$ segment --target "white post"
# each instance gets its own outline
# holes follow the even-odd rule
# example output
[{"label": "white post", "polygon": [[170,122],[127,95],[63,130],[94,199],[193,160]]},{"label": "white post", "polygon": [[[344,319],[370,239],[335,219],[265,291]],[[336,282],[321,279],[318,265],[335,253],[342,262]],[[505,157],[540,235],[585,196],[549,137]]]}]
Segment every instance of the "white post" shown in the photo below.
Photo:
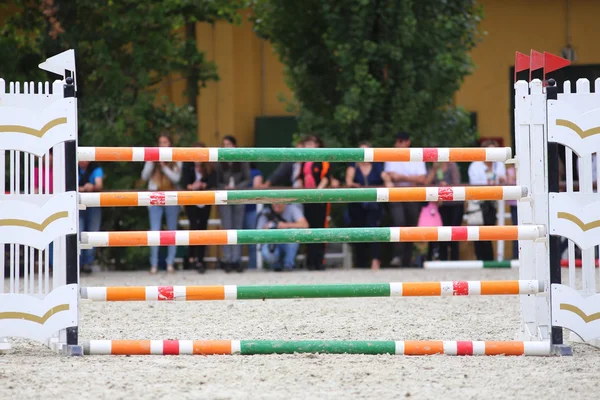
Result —
[{"label": "white post", "polygon": [[[548,192],[546,172],[547,165],[546,158],[546,97],[542,89],[542,81],[534,80],[529,85],[524,81],[520,81],[515,84],[515,130],[517,169],[517,185],[527,186],[529,191],[528,199],[518,200],[518,217],[520,225],[541,225],[548,226]],[[535,296],[521,296],[521,331],[519,335],[522,340],[550,340],[550,313],[548,292],[550,285],[549,262],[549,252],[547,238],[535,242],[519,241],[519,279],[536,279],[544,283],[545,295]]]}]

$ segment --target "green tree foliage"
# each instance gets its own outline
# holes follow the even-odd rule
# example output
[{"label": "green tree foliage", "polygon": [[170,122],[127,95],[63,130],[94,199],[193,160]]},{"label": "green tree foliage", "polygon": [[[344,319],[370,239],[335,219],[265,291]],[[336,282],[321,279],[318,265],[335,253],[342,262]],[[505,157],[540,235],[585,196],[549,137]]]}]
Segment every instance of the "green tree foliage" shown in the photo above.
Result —
[{"label": "green tree foliage", "polygon": [[[75,48],[79,105],[80,146],[155,146],[158,133],[166,131],[176,138],[176,145],[189,145],[197,138],[195,99],[199,89],[209,81],[218,79],[216,65],[206,60],[203,53],[197,50],[194,35],[194,22],[212,22],[218,19],[234,22],[239,18],[237,11],[244,3],[236,0],[167,0],[155,1],[133,0],[14,0],[8,7],[0,9],[7,17],[0,30],[0,69],[2,77],[8,80],[34,81],[57,78],[48,76],[37,68],[38,64],[49,57],[71,48]],[[147,226],[147,210],[140,208],[133,209],[117,208],[103,210],[103,230],[141,230]],[[132,190],[139,186],[141,163],[107,163],[102,165],[106,173],[105,189]],[[169,79],[187,79],[189,104],[176,106],[158,98],[160,87]],[[106,249],[100,256],[120,263],[146,265],[147,249]]]},{"label": "green tree foliage", "polygon": [[473,67],[469,52],[476,44],[479,35],[478,26],[483,11],[471,0],[307,0],[299,1],[275,0],[254,0],[255,28],[260,35],[270,40],[285,66],[287,82],[294,94],[301,132],[315,131],[323,135],[329,146],[355,145],[358,141],[368,139],[376,145],[389,146],[395,131],[407,130],[415,134],[414,144],[430,146],[471,144],[475,136],[467,111],[452,106],[452,97]]}]

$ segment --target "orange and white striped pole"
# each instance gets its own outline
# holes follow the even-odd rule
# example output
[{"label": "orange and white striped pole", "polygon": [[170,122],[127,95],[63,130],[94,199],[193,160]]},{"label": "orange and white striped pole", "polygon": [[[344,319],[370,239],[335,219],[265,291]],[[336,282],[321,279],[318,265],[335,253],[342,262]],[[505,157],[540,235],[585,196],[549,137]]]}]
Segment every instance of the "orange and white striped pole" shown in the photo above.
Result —
[{"label": "orange and white striped pole", "polygon": [[284,299],[301,298],[340,298],[363,297],[412,297],[435,296],[467,296],[490,295],[523,295],[536,294],[544,291],[543,284],[536,280],[510,280],[506,281],[452,281],[430,282],[405,282],[350,284],[277,285],[259,285],[243,286],[233,285],[211,286],[133,286],[111,287],[84,287],[80,289],[81,299],[96,301],[187,301]]},{"label": "orange and white striped pole", "polygon": [[506,240],[534,240],[545,237],[546,231],[543,225],[527,225],[525,226],[485,226],[374,228],[347,228],[252,230],[150,231],[104,232],[81,232],[81,243],[86,246],[97,247],[163,246],[180,245],[223,245],[289,243],[346,243],[369,242],[426,242],[449,241],[483,241]]},{"label": "orange and white striped pole", "polygon": [[79,147],[78,152],[79,161],[124,162],[140,162],[145,161],[168,162],[189,162],[193,161],[202,162],[291,162],[314,161],[345,162],[412,162],[416,161],[431,162],[471,162],[476,161],[505,162],[511,159],[512,151],[510,147],[500,148],[300,148],[182,148],[160,147]]},{"label": "orange and white striped pole", "polygon": [[460,356],[477,355],[534,356],[548,356],[552,353],[550,341],[393,341],[293,340],[286,341],[278,340],[90,340],[83,343],[84,355],[255,355],[309,353],[332,354],[363,354],[378,355],[382,354],[414,356],[435,355],[439,354]]},{"label": "orange and white striped pole", "polygon": [[423,187],[332,189],[306,189],[207,191],[138,192],[110,192],[80,193],[80,203],[88,207],[124,207],[166,205],[204,205],[277,203],[350,202],[418,202],[441,201],[496,200],[518,200],[527,196],[527,188],[520,186],[467,186],[463,187]]}]

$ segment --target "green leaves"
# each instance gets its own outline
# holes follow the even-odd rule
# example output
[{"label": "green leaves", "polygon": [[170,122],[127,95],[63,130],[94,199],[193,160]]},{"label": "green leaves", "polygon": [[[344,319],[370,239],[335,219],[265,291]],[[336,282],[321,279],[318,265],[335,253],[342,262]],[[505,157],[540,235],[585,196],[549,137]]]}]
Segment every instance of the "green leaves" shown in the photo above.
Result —
[{"label": "green leaves", "polygon": [[[0,70],[4,79],[25,81],[55,79],[38,70],[37,65],[46,58],[71,48],[75,49],[78,80],[80,146],[155,146],[157,135],[165,130],[175,138],[175,145],[185,146],[197,141],[197,122],[195,108],[197,91],[209,81],[218,79],[215,63],[208,62],[196,46],[193,28],[196,21],[226,20],[233,22],[240,21],[239,9],[246,3],[240,0],[165,0],[157,1],[125,0],[100,2],[96,0],[13,0],[16,12],[8,16],[5,23],[0,29]],[[106,190],[132,190],[140,187],[141,164],[108,163],[103,166],[106,174],[105,185]],[[148,214],[144,208],[128,209],[115,208],[103,210],[103,230],[128,229],[143,229]],[[165,85],[180,84],[182,80],[188,82],[187,102],[177,107],[159,96]],[[145,258],[133,261],[136,252],[106,249],[99,254],[106,259],[113,259],[119,264],[146,265]],[[63,30],[54,39],[57,25]]]},{"label": "green leaves", "polygon": [[353,147],[360,140],[368,139],[376,145],[389,146],[397,130],[408,130],[415,135],[415,145],[426,144],[433,146],[470,144],[476,135],[470,126],[468,113],[451,105],[453,95],[473,66],[469,54],[479,38],[478,25],[482,13],[473,0],[455,0],[451,2],[440,0],[308,0],[301,2],[291,2],[284,0],[254,0],[253,4],[255,28],[259,35],[269,39],[286,66],[286,78],[299,106],[299,127],[303,132],[315,131],[324,136],[328,145],[335,143]]}]

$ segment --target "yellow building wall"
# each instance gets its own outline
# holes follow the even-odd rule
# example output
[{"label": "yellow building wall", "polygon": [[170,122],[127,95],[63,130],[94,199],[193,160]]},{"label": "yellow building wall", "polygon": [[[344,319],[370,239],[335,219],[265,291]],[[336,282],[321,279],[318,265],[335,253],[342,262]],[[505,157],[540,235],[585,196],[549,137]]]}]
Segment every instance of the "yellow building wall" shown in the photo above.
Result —
[{"label": "yellow building wall", "polygon": [[[506,145],[510,145],[510,134],[511,130],[509,88],[509,68],[514,65],[515,50],[529,55],[530,49],[546,51],[559,56],[566,45],[567,11],[566,0],[481,0],[485,14],[481,27],[487,34],[471,54],[477,67],[473,74],[467,77],[455,98],[457,104],[478,113],[478,128],[482,137],[504,137]],[[575,64],[600,64],[600,25],[597,21],[600,11],[600,0],[570,0],[569,13],[571,43],[576,52],[577,58]]]},{"label": "yellow building wall", "polygon": [[[250,11],[243,12],[244,21],[239,27],[222,22],[214,24],[198,23],[196,39],[199,49],[206,52],[207,58],[216,62],[221,81],[209,83],[207,88],[201,89],[197,104],[198,108],[199,138],[209,145],[218,145],[222,137],[229,134],[236,135],[241,146],[249,146],[254,144],[254,119],[259,116],[274,116],[289,115],[279,97],[292,98],[292,93],[285,84],[282,65],[269,43],[259,39],[247,20]],[[567,0],[479,0],[484,7],[485,17],[480,28],[487,33],[472,53],[476,68],[472,74],[466,78],[455,98],[456,103],[478,114],[478,127],[482,137],[504,137],[506,145],[510,145],[510,128],[509,69],[514,63],[515,50],[528,54],[531,48],[559,55],[566,42]],[[600,11],[600,0],[570,0],[570,39],[577,54],[577,64],[600,64],[600,25],[596,22]],[[176,93],[182,90],[180,80],[170,86],[170,97],[177,103],[182,102]]]},{"label": "yellow building wall", "polygon": [[219,145],[223,136],[232,135],[236,137],[240,146],[252,146],[254,142],[254,119],[259,116],[274,116],[287,115],[283,105],[277,98],[281,94],[291,98],[291,92],[283,81],[283,67],[269,43],[258,38],[252,29],[252,24],[248,22],[249,10],[243,13],[243,23],[238,26],[219,21],[213,25],[206,23],[196,23],[196,38],[198,49],[205,52],[207,59],[216,63],[220,80],[208,83],[206,88],[201,88],[197,101],[198,117],[198,137],[208,145]]}]

